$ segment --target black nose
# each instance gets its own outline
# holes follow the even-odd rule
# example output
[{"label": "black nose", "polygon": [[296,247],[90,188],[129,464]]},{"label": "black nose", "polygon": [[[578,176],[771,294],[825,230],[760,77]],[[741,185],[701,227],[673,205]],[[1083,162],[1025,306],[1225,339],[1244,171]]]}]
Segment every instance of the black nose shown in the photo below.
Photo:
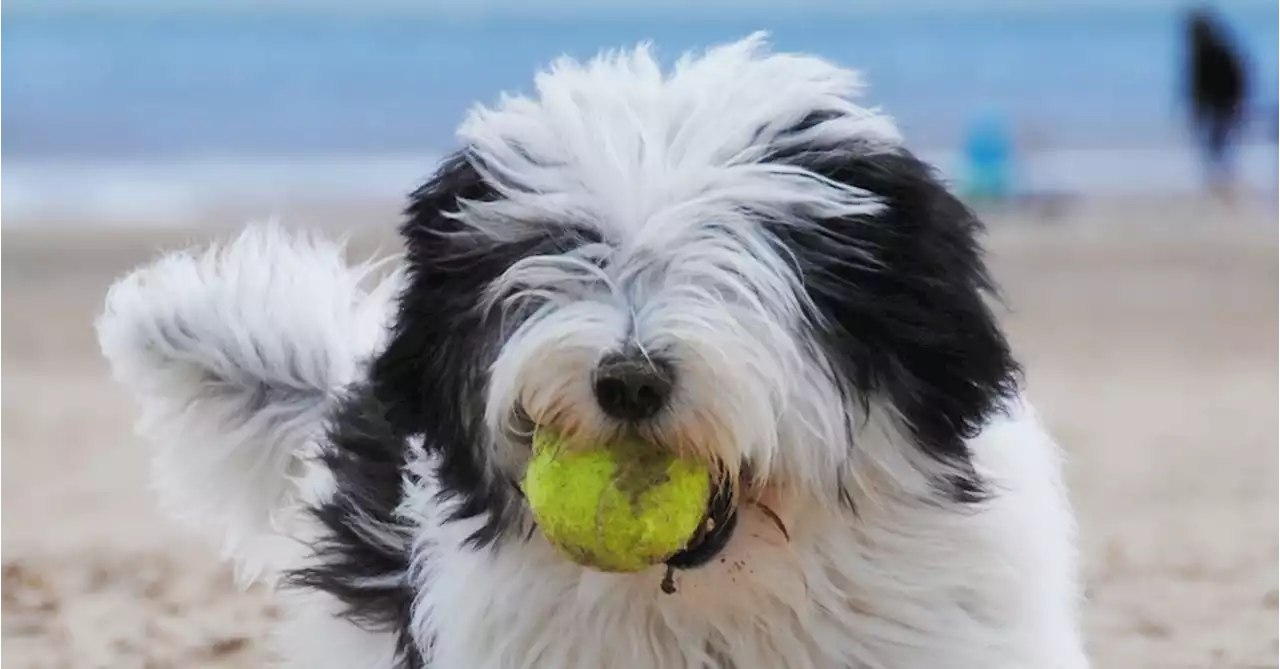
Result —
[{"label": "black nose", "polygon": [[637,354],[613,354],[606,357],[600,362],[595,374],[594,389],[598,404],[605,414],[621,420],[636,421],[647,419],[657,414],[666,404],[669,399],[673,385],[673,375],[669,365],[664,362]]}]

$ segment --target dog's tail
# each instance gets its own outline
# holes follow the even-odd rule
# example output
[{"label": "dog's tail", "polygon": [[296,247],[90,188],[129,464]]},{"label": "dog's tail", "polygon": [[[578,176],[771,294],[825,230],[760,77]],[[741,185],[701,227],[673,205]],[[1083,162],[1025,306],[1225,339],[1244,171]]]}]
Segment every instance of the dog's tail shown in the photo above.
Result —
[{"label": "dog's tail", "polygon": [[364,361],[380,347],[388,323],[397,277],[394,273],[378,282],[369,281],[379,264],[348,265],[341,246],[307,234],[289,233],[273,224],[249,228],[227,246],[170,254],[116,282],[109,291],[97,328],[100,344],[115,377],[137,396],[143,408],[139,431],[156,444],[152,478],[162,498],[180,517],[221,533],[225,553],[236,560],[242,576],[252,577],[273,566],[286,539],[277,531],[279,521],[300,495],[300,475],[324,430],[328,412],[347,386],[356,381]]}]

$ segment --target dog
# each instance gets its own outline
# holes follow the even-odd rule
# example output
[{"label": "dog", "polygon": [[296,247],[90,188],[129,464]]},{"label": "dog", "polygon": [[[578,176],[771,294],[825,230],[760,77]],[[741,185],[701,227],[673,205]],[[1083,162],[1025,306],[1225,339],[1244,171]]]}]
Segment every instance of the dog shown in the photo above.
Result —
[{"label": "dog", "polygon": [[[311,669],[431,669],[1082,668],[1088,665],[1081,641],[1074,521],[1061,476],[1061,453],[1024,397],[1022,375],[996,317],[1001,301],[982,259],[980,222],[908,148],[888,116],[856,103],[861,87],[857,74],[812,56],[772,52],[759,34],[683,58],[665,70],[645,45],[579,62],[562,58],[536,77],[536,93],[474,108],[457,131],[461,146],[410,199],[402,226],[403,254],[385,262],[349,263],[341,244],[274,225],[251,226],[227,245],[171,254],[122,278],[109,291],[97,333],[115,377],[141,399],[141,431],[155,443],[154,480],[163,500],[178,514],[217,536],[241,578],[274,586],[285,610],[274,642],[287,666]],[[629,434],[723,472],[706,511],[713,527],[662,565],[634,574],[601,573],[562,558],[539,532],[519,488],[533,430],[541,425],[589,441]]]}]

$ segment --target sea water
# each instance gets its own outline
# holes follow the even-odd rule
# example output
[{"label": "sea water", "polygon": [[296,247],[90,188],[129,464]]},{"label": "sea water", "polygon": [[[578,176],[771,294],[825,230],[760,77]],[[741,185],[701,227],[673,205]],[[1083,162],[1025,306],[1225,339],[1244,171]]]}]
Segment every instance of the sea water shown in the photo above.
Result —
[{"label": "sea water", "polygon": [[[672,61],[684,51],[768,30],[777,49],[811,52],[864,72],[866,105],[881,106],[896,117],[910,144],[951,176],[963,168],[955,152],[973,121],[995,115],[1009,123],[1021,189],[1097,192],[1183,191],[1199,187],[1199,166],[1187,138],[1181,95],[1182,29],[1175,5],[1137,3],[1126,9],[1074,9],[1067,2],[1057,11],[886,12],[824,16],[786,13],[638,20],[595,13],[591,18],[459,18],[425,12],[345,14],[131,12],[113,15],[6,12],[0,28],[3,63],[3,202],[5,217],[73,210],[82,213],[188,208],[231,198],[396,197],[427,175],[436,159],[456,146],[452,130],[473,103],[495,101],[500,91],[527,92],[536,68],[561,54],[585,58],[601,50],[652,40],[663,60]],[[1225,5],[1224,16],[1253,64],[1252,118],[1239,159],[1244,178],[1257,186],[1274,186],[1276,157],[1270,142],[1276,125],[1277,17],[1274,2]]]}]

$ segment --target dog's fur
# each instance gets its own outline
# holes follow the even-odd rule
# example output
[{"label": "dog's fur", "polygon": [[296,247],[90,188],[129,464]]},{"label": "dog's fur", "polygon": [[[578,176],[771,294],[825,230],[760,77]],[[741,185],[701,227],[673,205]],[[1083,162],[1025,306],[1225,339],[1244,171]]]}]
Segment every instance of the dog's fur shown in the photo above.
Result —
[{"label": "dog's fur", "polygon": [[[1019,372],[988,304],[993,290],[975,239],[981,224],[904,148],[889,118],[851,102],[859,87],[855,74],[813,57],[769,54],[755,36],[681,61],[665,74],[645,47],[579,64],[565,59],[537,77],[534,97],[504,97],[495,108],[475,108],[459,131],[462,146],[412,198],[402,230],[407,252],[395,272],[346,264],[339,246],[269,226],[250,229],[225,248],[169,256],[114,285],[98,333],[116,376],[142,398],[145,432],[157,441],[156,480],[167,501],[219,535],[244,576],[274,582],[288,603],[279,641],[285,662],[306,669],[723,668],[1080,668],[1086,666],[1078,631],[1073,522],[1060,477],[1059,452],[1020,395]],[[674,574],[675,593],[662,591],[663,566],[634,574],[602,574],[563,560],[537,531],[517,487],[532,425],[547,425],[593,440],[626,430],[715,467],[731,491],[736,528],[718,546]],[[675,377],[674,395],[658,416],[625,426],[600,411],[592,392],[592,374],[602,357],[626,350],[661,361]]]}]

